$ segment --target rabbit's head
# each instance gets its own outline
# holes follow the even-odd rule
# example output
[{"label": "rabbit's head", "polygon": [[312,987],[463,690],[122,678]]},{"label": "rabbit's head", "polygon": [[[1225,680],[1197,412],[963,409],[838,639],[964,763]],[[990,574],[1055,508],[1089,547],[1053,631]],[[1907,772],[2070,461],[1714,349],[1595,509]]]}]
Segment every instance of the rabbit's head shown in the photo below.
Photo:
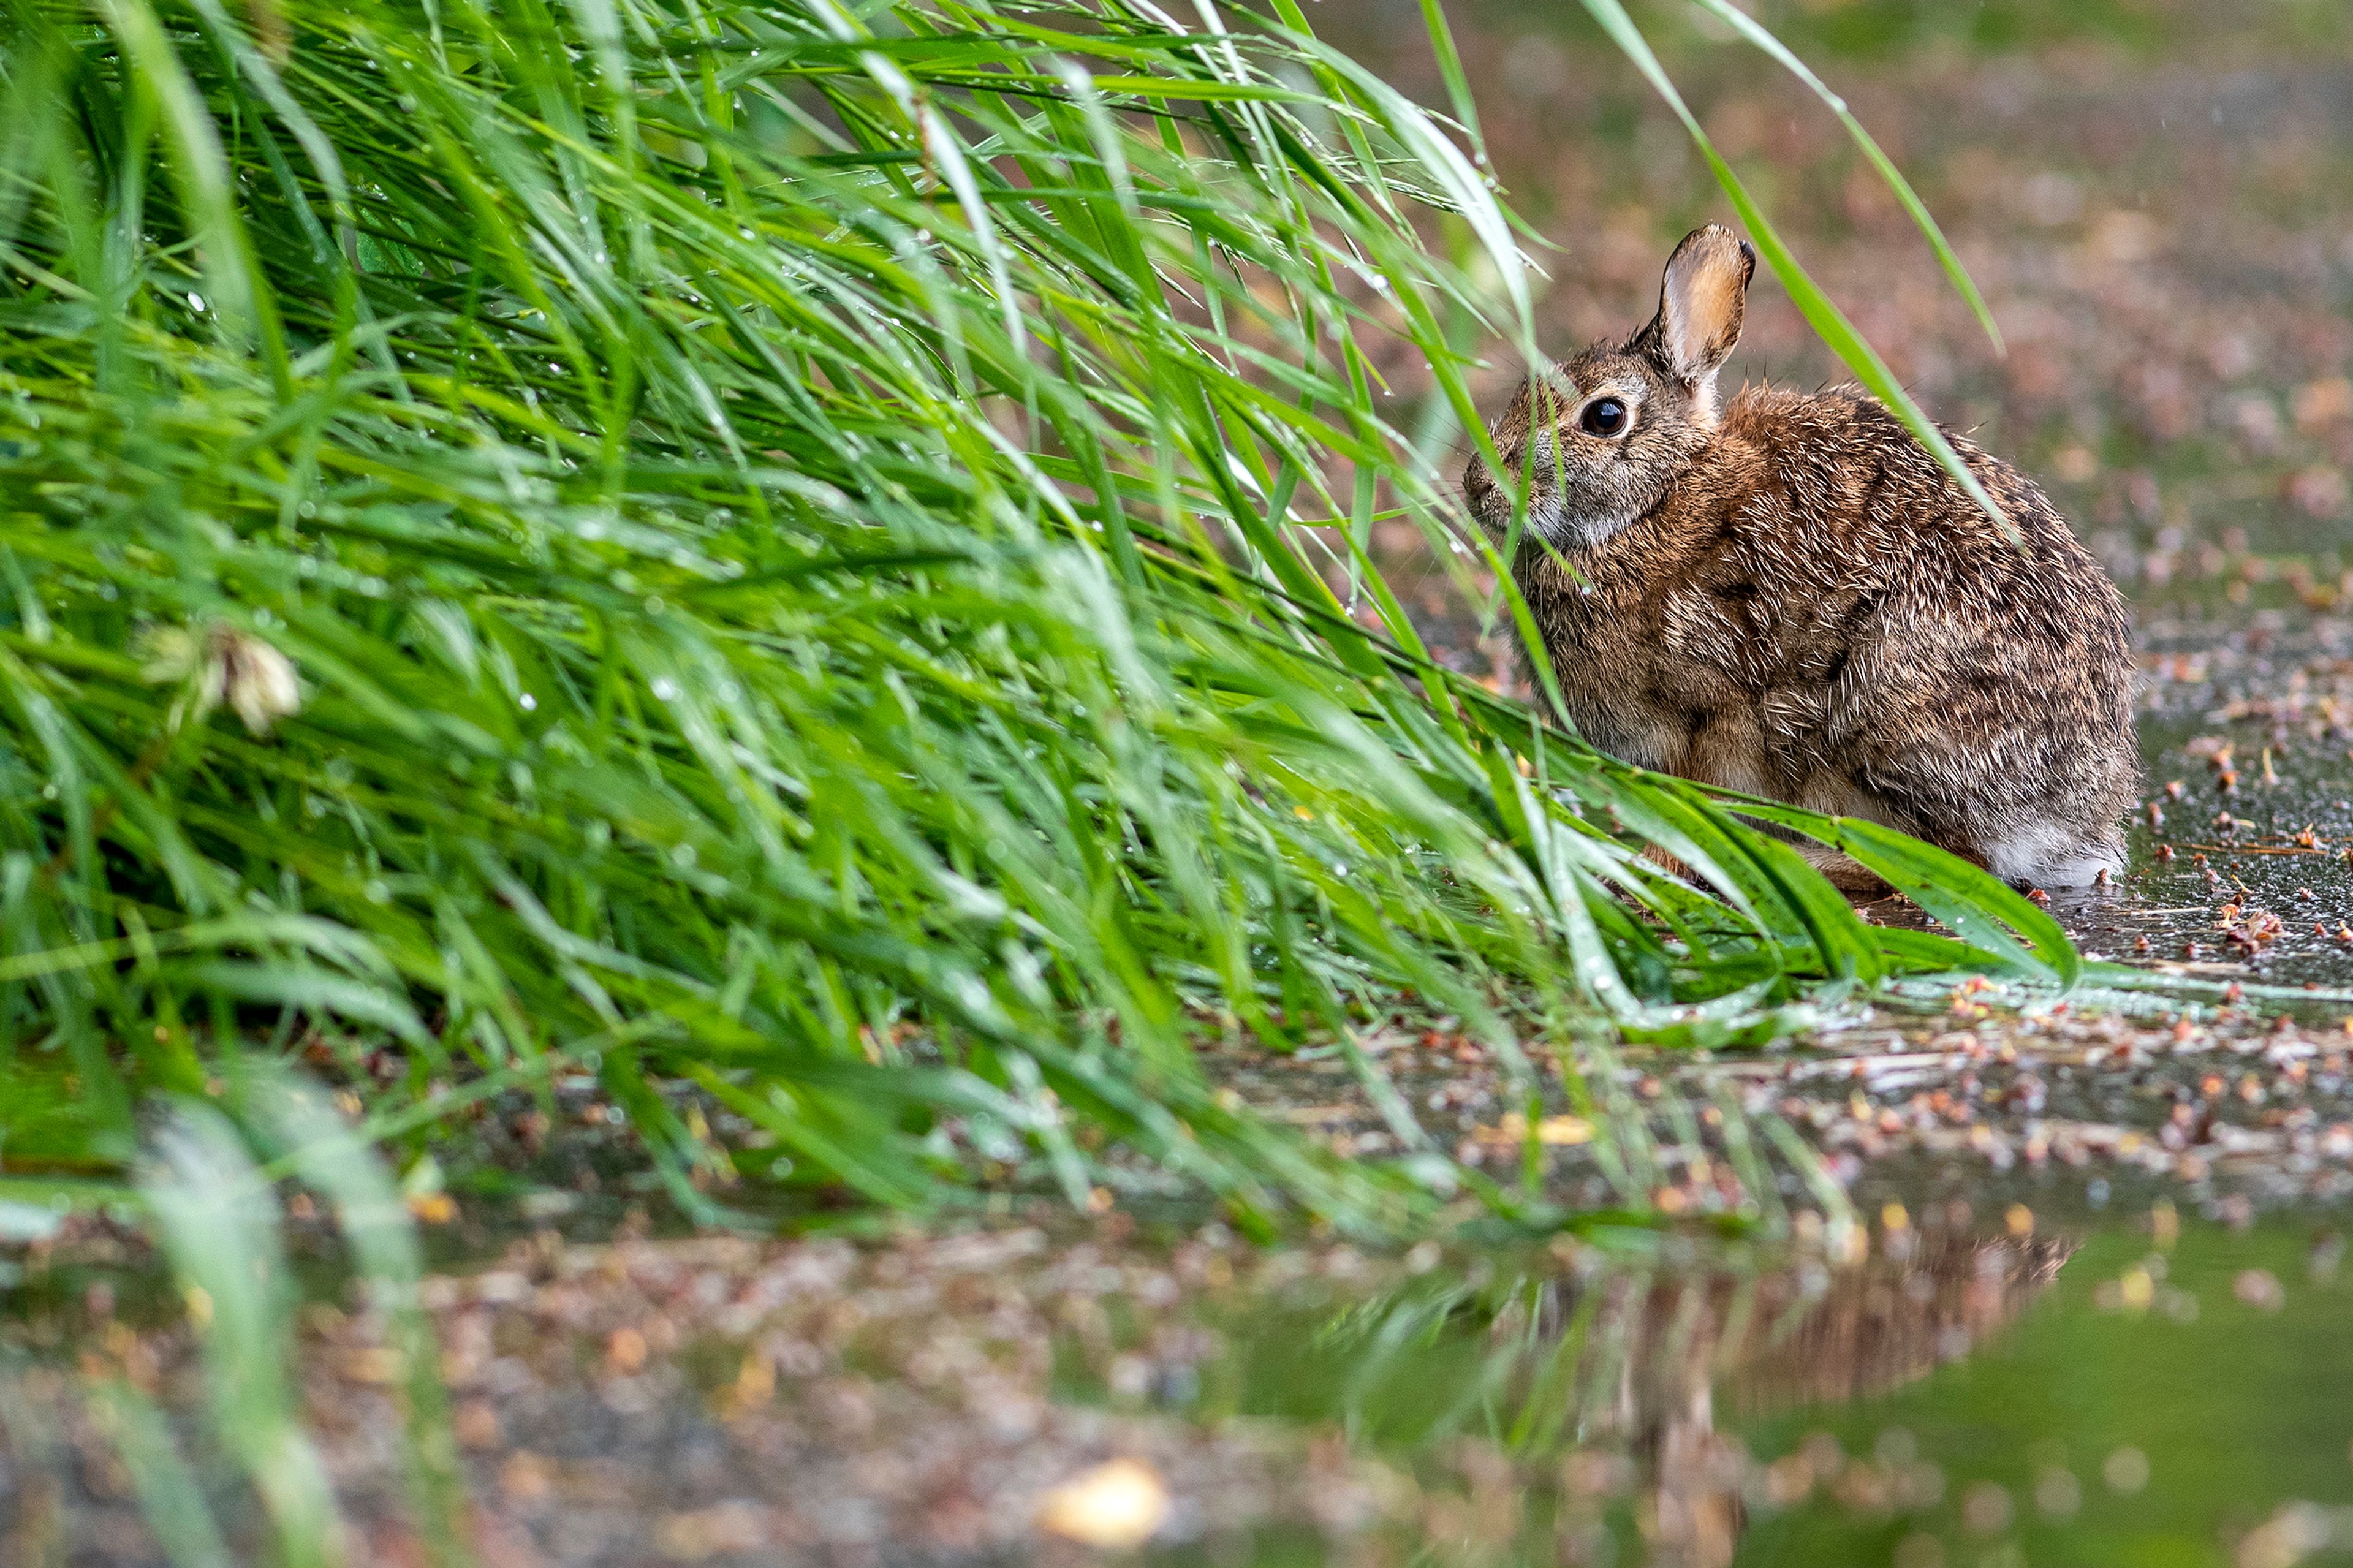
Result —
[{"label": "rabbit's head", "polygon": [[1502,480],[1474,454],[1463,479],[1472,514],[1500,538],[1510,526],[1513,487],[1526,484],[1528,528],[1557,548],[1595,546],[1651,510],[1707,443],[1717,419],[1716,374],[1736,344],[1756,256],[1752,247],[1724,226],[1710,225],[1687,235],[1667,261],[1657,317],[1630,338],[1598,343],[1530,379],[1491,433],[1507,471]]}]

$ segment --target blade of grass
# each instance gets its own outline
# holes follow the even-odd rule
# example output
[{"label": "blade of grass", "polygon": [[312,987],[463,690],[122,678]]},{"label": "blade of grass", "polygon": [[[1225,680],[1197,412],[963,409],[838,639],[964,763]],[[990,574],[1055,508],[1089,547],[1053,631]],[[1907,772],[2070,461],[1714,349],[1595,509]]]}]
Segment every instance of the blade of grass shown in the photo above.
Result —
[{"label": "blade of grass", "polygon": [[1587,9],[1674,112],[1700,151],[1757,248],[1817,334],[1855,374],[1859,381],[1888,407],[1979,509],[2021,549],[2023,544],[2000,508],[1940,429],[1917,405],[1874,349],[1806,271],[1772,223],[1715,147],[1619,0],[1582,0]]},{"label": "blade of grass", "polygon": [[1946,276],[1971,310],[1998,353],[2007,352],[2001,334],[1990,310],[1936,221],[1905,177],[1839,96],[1809,66],[1761,24],[1726,0],[1692,0],[1790,72],[1831,110],[1929,243]]}]

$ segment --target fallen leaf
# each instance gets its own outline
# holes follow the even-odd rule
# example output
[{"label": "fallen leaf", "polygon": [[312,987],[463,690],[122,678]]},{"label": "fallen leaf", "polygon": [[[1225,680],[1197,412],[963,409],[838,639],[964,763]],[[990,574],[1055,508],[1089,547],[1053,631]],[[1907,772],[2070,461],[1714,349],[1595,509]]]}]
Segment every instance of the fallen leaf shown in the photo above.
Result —
[{"label": "fallen leaf", "polygon": [[[1542,1119],[1535,1127],[1538,1143],[1555,1147],[1576,1146],[1589,1142],[1594,1133],[1591,1124],[1583,1118],[1568,1114],[1557,1114]],[[1525,1142],[1528,1127],[1524,1114],[1514,1111],[1506,1113],[1494,1127],[1476,1129],[1473,1135],[1479,1142],[1492,1146],[1516,1147]]]},{"label": "fallen leaf", "polygon": [[1172,1510],[1168,1492],[1155,1468],[1138,1459],[1121,1458],[1105,1462],[1046,1492],[1034,1517],[1037,1527],[1048,1533],[1107,1550],[1123,1551],[1139,1547],[1162,1527]]}]

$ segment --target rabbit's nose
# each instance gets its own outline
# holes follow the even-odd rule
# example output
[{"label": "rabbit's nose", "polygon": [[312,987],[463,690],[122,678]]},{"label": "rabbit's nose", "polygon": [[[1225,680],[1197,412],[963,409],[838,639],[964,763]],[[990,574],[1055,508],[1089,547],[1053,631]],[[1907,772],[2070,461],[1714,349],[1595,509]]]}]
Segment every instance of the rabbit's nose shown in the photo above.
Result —
[{"label": "rabbit's nose", "polygon": [[1483,501],[1497,492],[1498,486],[1495,478],[1484,458],[1474,455],[1467,466],[1464,477],[1464,488],[1467,497],[1475,503]]}]

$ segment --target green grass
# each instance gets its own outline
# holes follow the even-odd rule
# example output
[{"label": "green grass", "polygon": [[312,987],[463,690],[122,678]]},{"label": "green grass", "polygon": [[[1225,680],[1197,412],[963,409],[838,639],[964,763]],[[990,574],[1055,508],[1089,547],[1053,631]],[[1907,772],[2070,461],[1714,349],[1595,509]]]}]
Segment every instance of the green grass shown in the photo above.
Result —
[{"label": "green grass", "polygon": [[[1462,578],[1494,548],[1458,516],[1437,453],[1479,418],[1464,378],[1482,344],[1528,344],[1513,218],[1477,165],[1465,86],[1450,124],[1316,41],[1296,6],[1196,16],[1131,4],[322,5],[13,5],[0,120],[0,1159],[23,1192],[120,1180],[151,1097],[216,1098],[249,1126],[239,1075],[300,1055],[364,1093],[362,1136],[417,1153],[473,1100],[592,1069],[691,1215],[774,1183],[915,1208],[960,1201],[1008,1137],[1061,1192],[1175,1183],[1255,1222],[1301,1209],[1366,1227],[1405,1223],[1427,1179],[1332,1158],[1212,1094],[1191,1053],[1205,1034],[1345,1040],[1407,994],[1489,1043],[1524,1081],[1612,1039],[1727,1044],[1787,1032],[1797,1003],[1973,963],[2065,983],[2076,958],[2041,911],[1957,860],[1891,836],[1774,811],[1884,868],[1978,947],[1867,925],[1792,852],[1693,784],[1632,771],[1431,662],[1365,551],[1377,514],[1410,517]],[[659,1087],[686,1081],[757,1129],[766,1147],[743,1168]],[[1430,401],[1388,397],[1377,353],[1401,342],[1431,373]],[[1736,191],[1809,314],[1844,325]],[[1663,875],[1648,844],[1697,870],[1704,889]]]}]

